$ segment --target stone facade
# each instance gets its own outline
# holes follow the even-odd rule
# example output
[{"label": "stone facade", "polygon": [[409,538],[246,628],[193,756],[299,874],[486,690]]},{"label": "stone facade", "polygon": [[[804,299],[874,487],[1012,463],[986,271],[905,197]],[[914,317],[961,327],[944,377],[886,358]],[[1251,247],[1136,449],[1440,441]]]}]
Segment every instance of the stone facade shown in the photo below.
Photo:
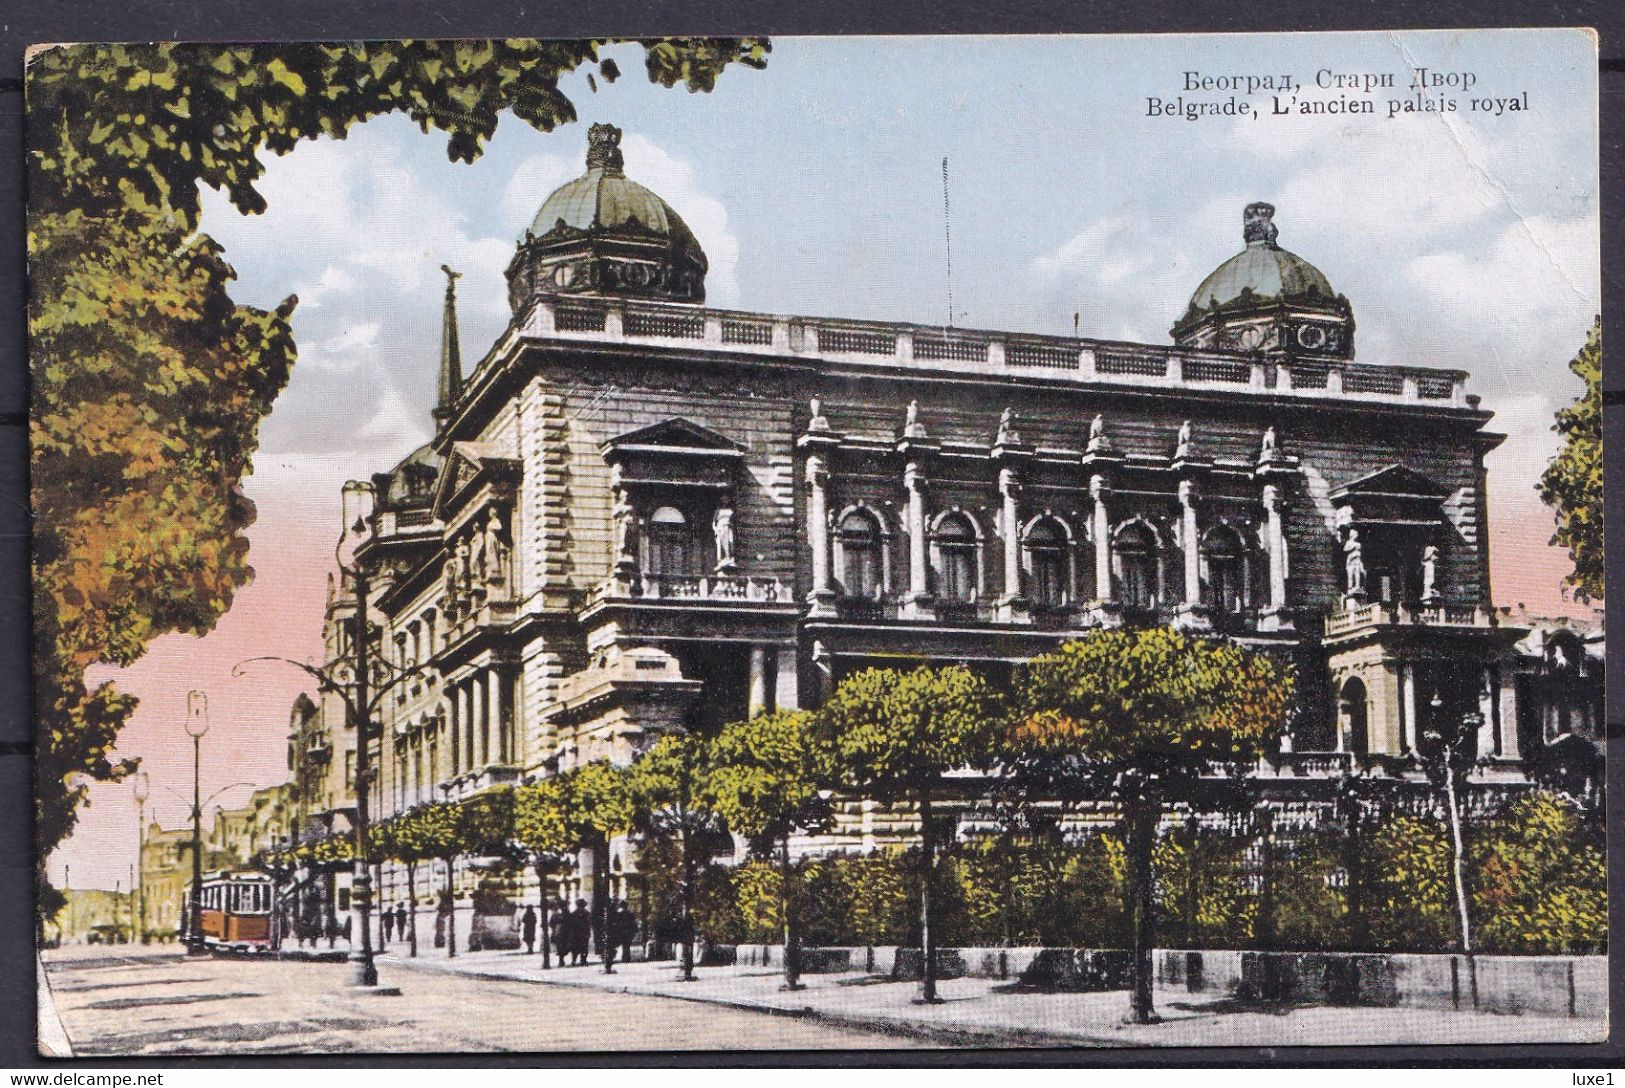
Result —
[{"label": "stone facade", "polygon": [[[371,618],[392,686],[381,705],[375,813],[380,816],[607,757],[623,763],[668,730],[704,730],[773,707],[815,708],[844,674],[874,664],[963,661],[1003,677],[1013,664],[1097,627],[1158,622],[1235,639],[1293,662],[1306,698],[1282,750],[1259,768],[1291,793],[1361,767],[1421,782],[1414,755],[1433,715],[1482,711],[1480,777],[1518,785],[1531,743],[1550,744],[1559,726],[1532,727],[1530,632],[1495,612],[1490,596],[1484,456],[1500,442],[1461,371],[1353,362],[1353,310],[1306,261],[1277,249],[1272,207],[1253,205],[1246,214],[1246,250],[1207,280],[1166,346],[729,311],[614,287],[614,275],[569,286],[533,274],[534,228],[516,256],[512,324],[465,378],[457,354],[451,272],[435,440],[391,471],[350,487],[365,498]],[[909,815],[855,799],[835,835],[801,849],[862,848],[909,835]],[[338,663],[354,601],[337,590],[328,607],[329,650]],[[685,252],[692,239],[674,213],[635,230]],[[595,219],[579,214],[569,244],[596,246]],[[1244,344],[1230,333],[1250,323],[1270,330]],[[337,749],[334,706],[317,708]]]}]

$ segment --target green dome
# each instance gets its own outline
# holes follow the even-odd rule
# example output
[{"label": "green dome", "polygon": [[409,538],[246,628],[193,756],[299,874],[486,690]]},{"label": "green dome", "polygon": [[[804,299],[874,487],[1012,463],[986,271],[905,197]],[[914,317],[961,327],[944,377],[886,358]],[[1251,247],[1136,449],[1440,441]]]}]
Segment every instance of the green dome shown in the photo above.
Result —
[{"label": "green dome", "polygon": [[[602,126],[594,126],[595,147],[589,153],[587,173],[559,187],[544,201],[526,233],[526,238],[544,238],[557,231],[580,234],[621,233],[666,239],[672,247],[705,266],[705,256],[697,240],[682,218],[656,193],[623,175],[619,149],[596,131]],[[618,143],[619,130],[612,130]]]},{"label": "green dome", "polygon": [[1317,297],[1329,301],[1337,297],[1327,278],[1308,261],[1272,243],[1260,240],[1247,243],[1247,248],[1224,262],[1203,281],[1190,300],[1192,309],[1201,311],[1236,302],[1246,293],[1256,299]]}]

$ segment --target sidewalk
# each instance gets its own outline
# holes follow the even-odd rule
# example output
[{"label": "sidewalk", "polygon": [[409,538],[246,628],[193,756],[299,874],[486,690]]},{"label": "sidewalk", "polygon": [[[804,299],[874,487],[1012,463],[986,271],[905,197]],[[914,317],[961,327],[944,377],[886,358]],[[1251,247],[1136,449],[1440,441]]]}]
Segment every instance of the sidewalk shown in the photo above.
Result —
[{"label": "sidewalk", "polygon": [[[1603,1021],[1406,1008],[1301,1007],[1282,1010],[1241,1005],[1228,996],[1159,989],[1154,998],[1162,1024],[1122,1025],[1129,1002],[1128,992],[1062,993],[1023,991],[1007,982],[966,978],[940,982],[941,1005],[915,1005],[918,984],[855,972],[804,975],[805,991],[782,992],[782,972],[764,967],[697,967],[697,981],[683,983],[673,962],[618,964],[614,975],[604,975],[600,965],[542,970],[540,956],[514,952],[462,953],[448,960],[442,950],[427,949],[417,960],[397,956],[394,948],[380,959],[380,971],[433,971],[663,997],[775,1014],[814,1018],[846,1026],[928,1039],[939,1044],[992,1047],[1385,1045],[1419,1043],[1467,1043],[1602,1042],[1608,1035]],[[409,988],[412,980],[390,979]]]}]

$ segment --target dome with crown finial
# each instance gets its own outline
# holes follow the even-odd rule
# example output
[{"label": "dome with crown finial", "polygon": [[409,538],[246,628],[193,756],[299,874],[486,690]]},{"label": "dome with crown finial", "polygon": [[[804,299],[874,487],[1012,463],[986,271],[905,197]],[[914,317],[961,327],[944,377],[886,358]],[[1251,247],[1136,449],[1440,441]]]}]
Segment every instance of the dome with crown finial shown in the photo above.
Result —
[{"label": "dome with crown finial", "polygon": [[1336,293],[1325,275],[1310,262],[1278,245],[1273,205],[1257,201],[1245,207],[1243,217],[1244,249],[1218,266],[1197,288],[1185,312],[1171,331],[1179,345],[1345,358],[1352,356],[1353,313],[1346,299]]},{"label": "dome with crown finial", "polygon": [[626,296],[694,303],[704,302],[704,279],[708,265],[703,249],[680,215],[656,193],[625,176],[619,127],[596,123],[589,128],[585,173],[548,195],[522,238],[507,273],[510,287],[510,303],[516,315],[538,296]]}]

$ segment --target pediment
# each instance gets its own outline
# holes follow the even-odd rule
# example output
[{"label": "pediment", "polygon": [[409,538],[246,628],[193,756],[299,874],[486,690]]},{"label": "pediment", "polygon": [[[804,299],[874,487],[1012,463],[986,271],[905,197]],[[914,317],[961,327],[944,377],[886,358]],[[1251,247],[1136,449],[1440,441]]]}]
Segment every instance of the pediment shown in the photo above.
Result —
[{"label": "pediment", "polygon": [[1423,499],[1437,501],[1446,497],[1448,491],[1420,473],[1404,465],[1395,463],[1345,483],[1332,490],[1329,495],[1334,504],[1346,499],[1369,498],[1412,500]]},{"label": "pediment", "polygon": [[511,477],[519,471],[520,463],[518,459],[509,455],[505,448],[492,443],[454,442],[446,457],[436,485],[433,509],[435,516],[443,520],[457,496],[464,495],[477,479],[484,477],[493,479]]},{"label": "pediment", "polygon": [[600,445],[607,458],[613,451],[659,449],[668,451],[731,456],[740,456],[744,450],[742,445],[713,430],[681,417],[672,418],[631,431],[610,439]]}]

